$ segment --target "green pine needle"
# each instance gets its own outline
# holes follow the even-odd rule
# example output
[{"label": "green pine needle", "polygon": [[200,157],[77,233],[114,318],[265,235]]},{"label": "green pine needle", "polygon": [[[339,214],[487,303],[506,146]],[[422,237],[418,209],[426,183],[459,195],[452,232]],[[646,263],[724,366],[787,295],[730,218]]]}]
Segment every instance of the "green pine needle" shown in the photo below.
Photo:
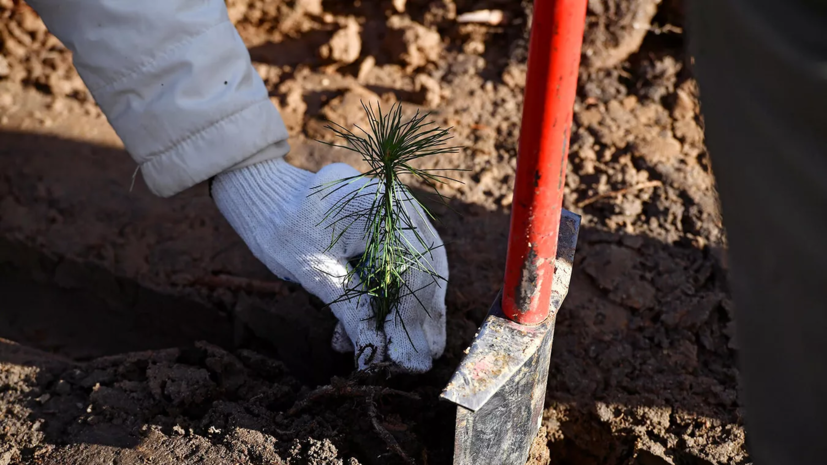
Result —
[{"label": "green pine needle", "polygon": [[[365,252],[352,260],[352,269],[346,278],[346,283],[353,283],[355,275],[360,278],[361,284],[347,287],[344,294],[333,303],[370,297],[377,330],[381,330],[389,314],[399,318],[397,310],[402,299],[410,297],[415,299],[423,311],[428,312],[416,294],[429,285],[443,285],[445,279],[434,270],[428,258],[435,248],[426,241],[403,205],[407,203],[420,207],[408,209],[425,218],[434,218],[428,209],[413,196],[405,183],[401,180],[402,176],[411,176],[432,187],[441,200],[446,202],[436,188],[437,184],[456,180],[434,173],[435,169],[418,169],[410,164],[414,161],[427,157],[458,152],[459,147],[446,145],[450,138],[449,131],[425,120],[430,114],[417,112],[410,119],[403,121],[401,104],[394,104],[387,113],[383,113],[380,104],[374,112],[373,105],[362,104],[370,127],[366,130],[356,125],[359,134],[331,121],[327,127],[345,143],[322,143],[359,153],[370,168],[365,173],[316,187],[312,191],[326,197],[364,178],[376,180],[348,193],[328,209],[322,222],[331,230],[331,249],[351,227],[364,221],[364,234],[367,242]],[[427,275],[427,284],[419,289],[411,289],[405,278],[412,271]],[[355,210],[348,207],[356,201],[369,200],[368,207]],[[403,232],[412,231],[415,244]]]}]

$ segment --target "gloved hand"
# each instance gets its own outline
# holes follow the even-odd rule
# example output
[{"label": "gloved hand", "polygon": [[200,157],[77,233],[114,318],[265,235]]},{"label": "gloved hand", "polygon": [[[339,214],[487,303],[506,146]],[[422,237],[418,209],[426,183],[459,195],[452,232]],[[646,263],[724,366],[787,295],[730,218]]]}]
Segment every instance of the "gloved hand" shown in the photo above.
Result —
[{"label": "gloved hand", "polygon": [[[333,189],[318,193],[313,188],[360,174],[354,168],[342,163],[330,164],[316,174],[291,166],[282,159],[274,159],[217,175],[213,183],[212,194],[219,209],[253,252],[276,276],[289,281],[295,281],[327,303],[335,302],[330,307],[339,321],[331,343],[338,352],[354,351],[357,367],[362,370],[373,364],[390,360],[407,372],[426,372],[432,367],[432,359],[440,357],[445,347],[445,296],[448,274],[447,260],[441,239],[423,215],[414,211],[418,207],[407,201],[405,205],[421,236],[435,248],[427,257],[435,271],[446,280],[435,284],[431,276],[411,269],[407,274],[409,288],[418,290],[415,296],[404,297],[399,307],[399,317],[389,315],[382,330],[377,330],[369,299],[356,297],[340,302],[346,288],[352,288],[355,282],[345,282],[350,267],[348,260],[358,256],[366,250],[363,224],[353,224],[331,249],[332,231],[326,227],[333,218],[326,218],[329,210],[339,199],[371,181],[363,178],[329,195]],[[366,207],[353,202],[346,210],[338,213],[339,218]],[[371,202],[367,197],[360,202]]]}]

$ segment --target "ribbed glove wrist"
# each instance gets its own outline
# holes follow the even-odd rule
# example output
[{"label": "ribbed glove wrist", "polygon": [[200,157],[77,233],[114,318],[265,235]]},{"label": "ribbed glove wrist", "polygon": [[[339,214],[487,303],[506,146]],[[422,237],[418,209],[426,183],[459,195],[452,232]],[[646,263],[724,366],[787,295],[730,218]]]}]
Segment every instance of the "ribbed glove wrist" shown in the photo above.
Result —
[{"label": "ribbed glove wrist", "polygon": [[260,228],[274,213],[284,214],[289,208],[289,204],[299,191],[306,187],[313,175],[311,172],[294,167],[282,159],[274,159],[217,175],[212,185],[212,194],[220,209],[235,227],[236,223],[244,229]]}]

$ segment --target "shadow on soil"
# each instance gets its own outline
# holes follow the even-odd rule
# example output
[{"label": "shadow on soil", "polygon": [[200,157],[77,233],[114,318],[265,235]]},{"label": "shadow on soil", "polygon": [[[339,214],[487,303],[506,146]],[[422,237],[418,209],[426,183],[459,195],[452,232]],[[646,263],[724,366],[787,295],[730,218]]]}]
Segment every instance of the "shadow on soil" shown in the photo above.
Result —
[{"label": "shadow on soil", "polygon": [[[0,134],[0,166],[7,180],[0,182],[0,336],[49,353],[42,353],[0,341],[0,363],[43,368],[27,403],[34,417],[45,422],[46,441],[56,445],[86,442],[132,449],[146,438],[144,424],[155,424],[172,436],[185,424],[197,431],[223,431],[239,425],[281,438],[328,434],[339,447],[367,463],[394,463],[373,433],[344,437],[338,424],[365,422],[365,410],[354,402],[323,401],[307,410],[316,417],[284,415],[307,391],[302,385],[326,384],[331,376],[349,373],[349,357],[338,357],[327,348],[334,321],[322,306],[299,289],[278,298],[233,289],[231,297],[189,292],[186,285],[154,290],[129,276],[115,276],[105,267],[83,263],[83,257],[61,257],[25,244],[55,245],[52,239],[17,234],[24,222],[50,224],[26,206],[30,196],[24,190],[44,184],[94,211],[101,199],[119,196],[126,185],[111,182],[113,173],[131,173],[132,162],[124,151],[45,136],[8,132]],[[569,406],[571,415],[554,420],[565,438],[549,443],[556,464],[627,463],[634,449],[634,437],[611,431],[601,420],[605,410],[657,406],[728,424],[737,422],[733,352],[728,346],[725,273],[710,251],[669,245],[644,237],[615,234],[584,226],[581,232],[570,294],[558,318],[547,398],[549,403]],[[460,202],[450,202],[459,217],[440,205],[433,206],[450,255],[451,283],[448,296],[448,348],[431,373],[420,377],[401,377],[379,381],[395,388],[418,393],[422,401],[383,400],[379,407],[390,430],[405,450],[428,454],[428,463],[449,463],[453,437],[452,409],[435,401],[498,291],[509,223],[507,213]],[[167,202],[152,198],[144,188],[120,206],[151,216],[147,203]],[[82,171],[84,182],[96,183],[86,196],[71,191],[74,171]],[[56,162],[33,173],[30,157]],[[218,224],[221,217],[214,208],[197,212]],[[282,364],[257,353],[279,357],[301,381],[294,380]],[[82,411],[93,404],[98,420]],[[139,223],[156,221],[148,216],[131,219]],[[73,206],[61,210],[68,222]],[[63,202],[57,193],[44,201]],[[24,221],[9,214],[31,216]]]}]

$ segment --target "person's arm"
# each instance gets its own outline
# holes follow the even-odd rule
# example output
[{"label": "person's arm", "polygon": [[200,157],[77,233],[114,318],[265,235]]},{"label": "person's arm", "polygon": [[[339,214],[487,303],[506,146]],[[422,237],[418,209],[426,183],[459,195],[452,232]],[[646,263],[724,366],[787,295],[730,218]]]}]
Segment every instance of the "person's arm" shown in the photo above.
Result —
[{"label": "person's arm", "polygon": [[28,0],[51,32],[73,52],[77,70],[128,151],[140,167],[144,178],[151,191],[163,197],[170,196],[229,169],[283,156],[288,152],[287,131],[277,110],[269,100],[267,90],[251,63],[248,51],[230,20],[223,0]]},{"label": "person's arm", "polygon": [[[337,196],[312,195],[314,187],[359,174],[350,165],[330,164],[317,174],[295,168],[281,158],[288,152],[287,132],[278,112],[269,100],[267,90],[251,64],[248,51],[228,17],[224,0],[29,0],[52,33],[74,52],[74,63],[90,91],[142,171],[152,192],[167,197],[214,176],[211,192],[220,211],[259,260],[280,278],[298,282],[307,290],[327,302],[340,323],[333,336],[333,349],[352,352],[359,369],[390,360],[406,371],[425,372],[445,348],[445,282],[429,286],[428,274],[412,269],[406,276],[407,285],[417,293],[403,297],[394,316],[378,331],[369,299],[341,299],[346,286],[358,285],[358,276],[348,283],[349,259],[365,249],[364,229],[357,228],[331,248],[331,230],[324,224]],[[447,282],[447,258],[439,236],[420,213],[422,224],[417,228],[434,249],[428,256],[432,267]],[[344,218],[370,206],[354,204],[340,213]],[[348,189],[336,190],[337,195],[347,195]],[[349,189],[359,189],[359,183],[349,183]]]}]

